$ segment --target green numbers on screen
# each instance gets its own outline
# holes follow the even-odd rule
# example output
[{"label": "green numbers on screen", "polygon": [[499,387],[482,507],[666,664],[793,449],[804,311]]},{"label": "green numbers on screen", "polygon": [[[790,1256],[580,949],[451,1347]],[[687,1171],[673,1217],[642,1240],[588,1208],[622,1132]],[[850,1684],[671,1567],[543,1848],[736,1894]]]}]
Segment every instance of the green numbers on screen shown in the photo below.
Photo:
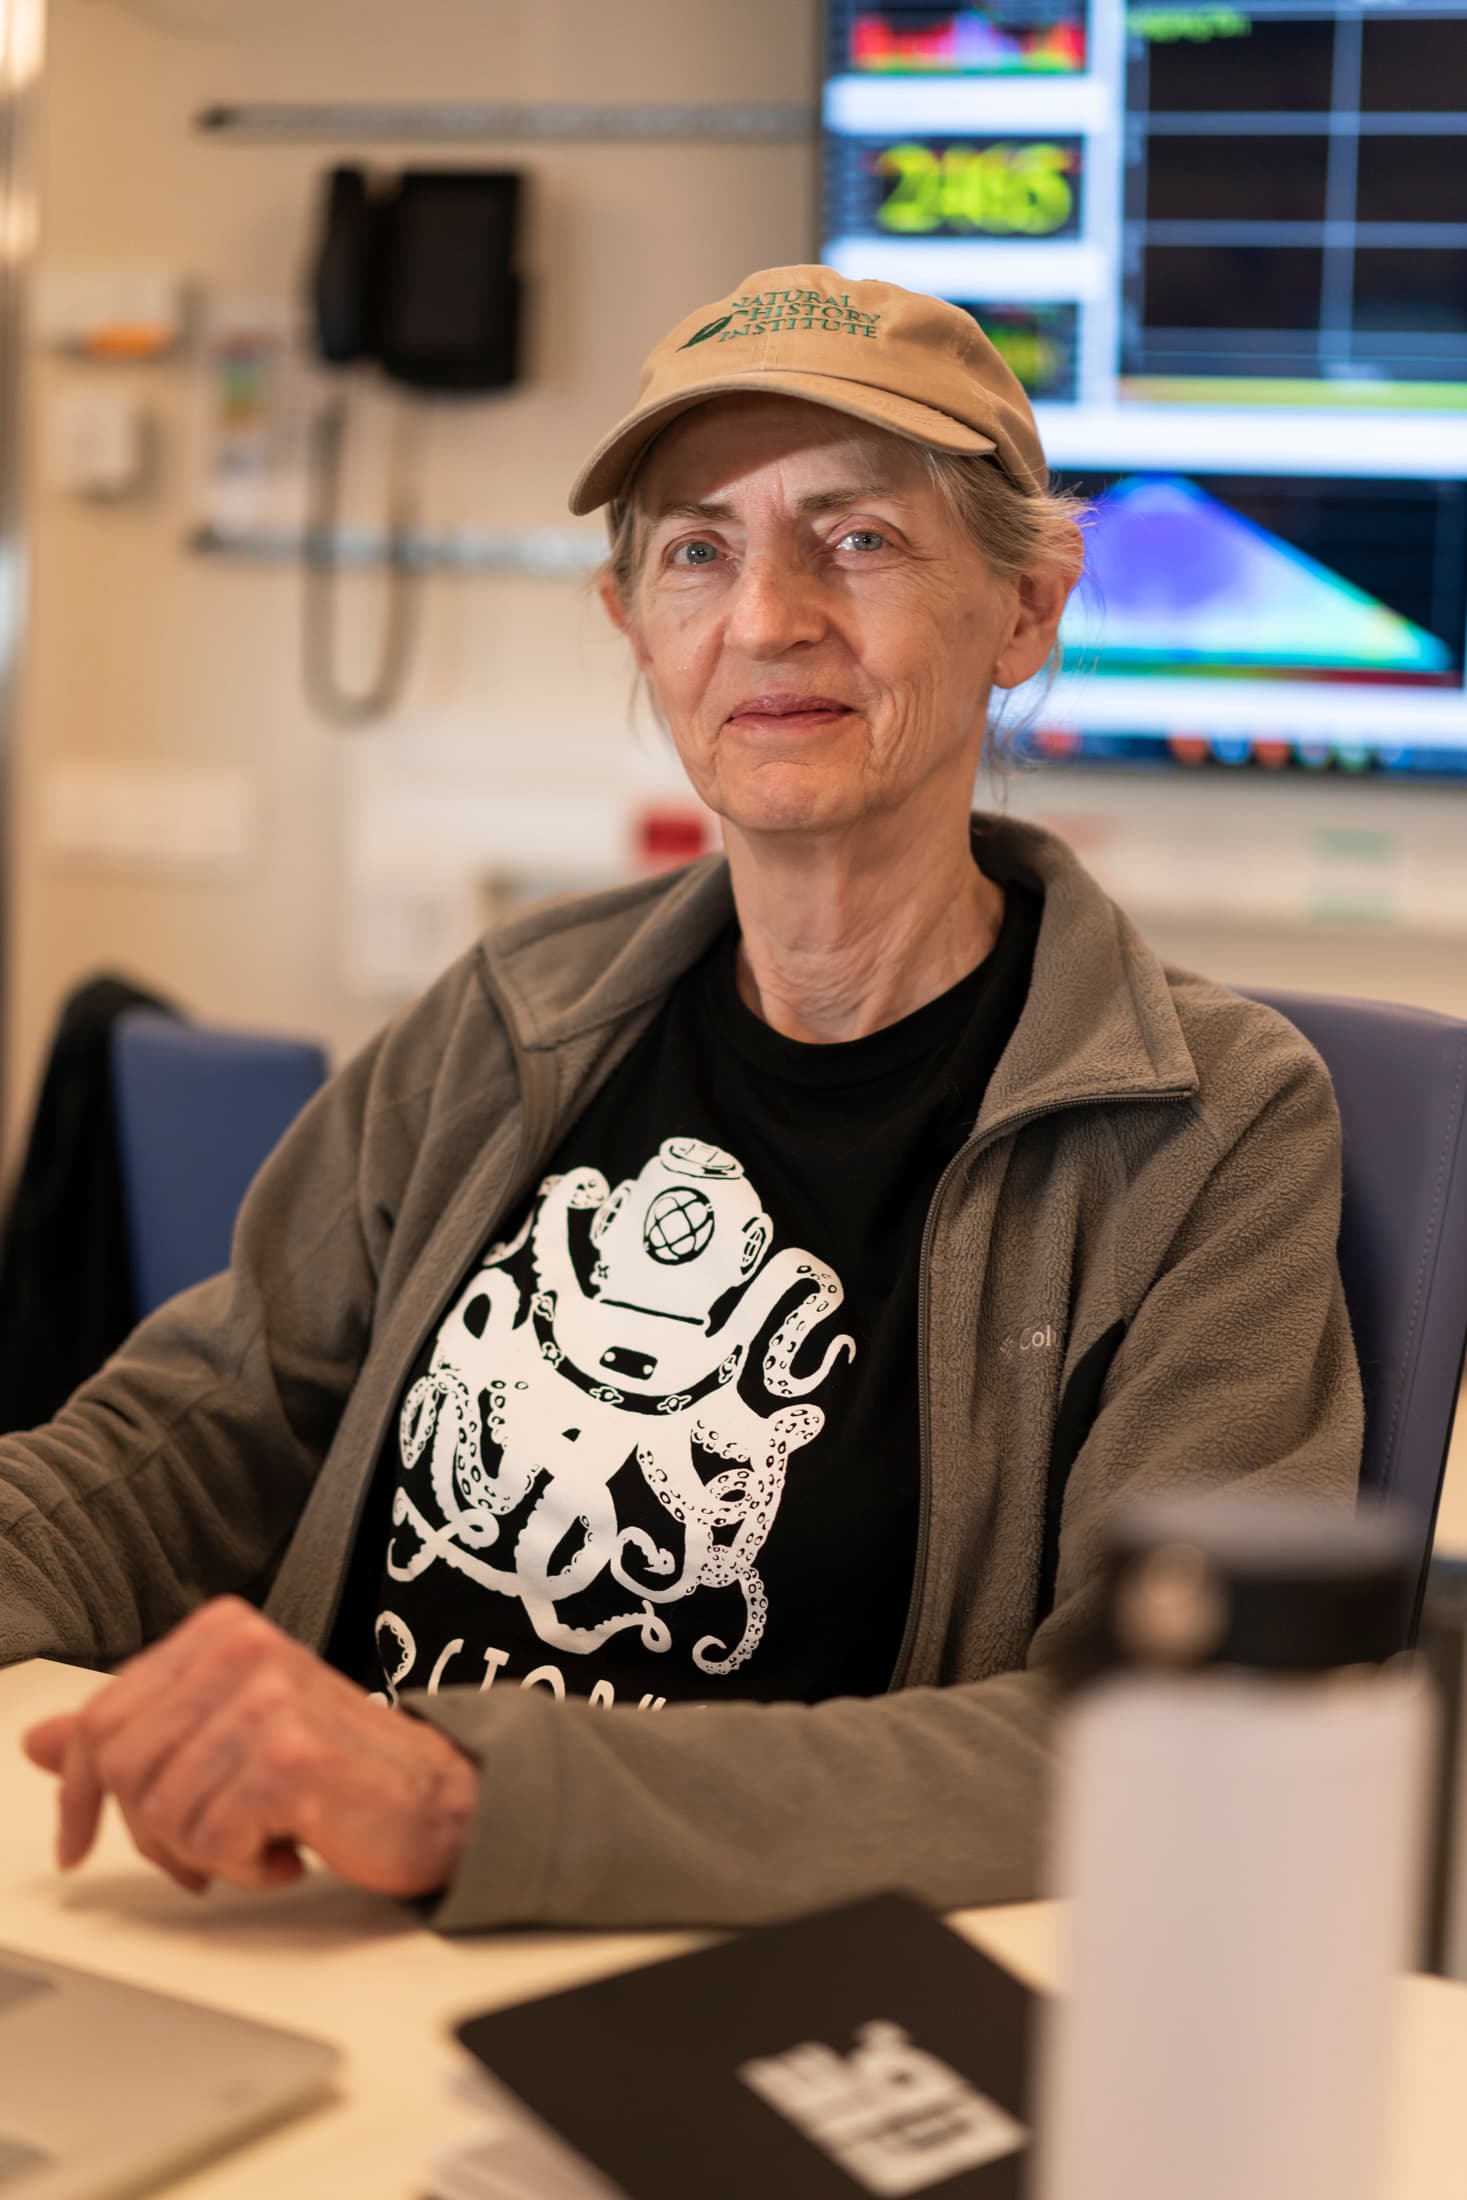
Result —
[{"label": "green numbers on screen", "polygon": [[1074,189],[1070,179],[1077,160],[1071,148],[1052,143],[999,144],[978,149],[955,144],[942,150],[915,142],[888,147],[876,160],[877,173],[890,180],[890,189],[877,210],[878,226],[895,235],[924,235],[951,230],[1044,237],[1065,227],[1074,212]]}]

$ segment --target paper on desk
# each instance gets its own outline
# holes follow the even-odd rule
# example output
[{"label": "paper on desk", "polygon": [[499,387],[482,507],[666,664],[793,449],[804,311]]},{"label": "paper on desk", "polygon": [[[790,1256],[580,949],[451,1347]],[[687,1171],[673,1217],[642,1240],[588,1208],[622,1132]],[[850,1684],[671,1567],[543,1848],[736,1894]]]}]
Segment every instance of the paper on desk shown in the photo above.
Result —
[{"label": "paper on desk", "polygon": [[466,2068],[453,2076],[449,2086],[455,2100],[484,2114],[487,2128],[442,2148],[431,2161],[430,2188],[436,2200],[625,2200],[624,2194],[526,2112],[508,2089],[495,2083],[486,2072]]}]

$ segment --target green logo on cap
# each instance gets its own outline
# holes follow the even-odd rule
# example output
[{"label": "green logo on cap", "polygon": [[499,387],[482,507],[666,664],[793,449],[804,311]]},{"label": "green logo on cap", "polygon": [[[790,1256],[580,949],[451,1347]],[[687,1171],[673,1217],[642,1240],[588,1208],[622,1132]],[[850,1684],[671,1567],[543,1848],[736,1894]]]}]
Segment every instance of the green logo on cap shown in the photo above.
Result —
[{"label": "green logo on cap", "polygon": [[752,294],[736,298],[727,312],[702,327],[679,347],[680,351],[716,338],[720,343],[752,334],[817,330],[826,333],[875,338],[881,315],[852,308],[847,294],[833,295],[814,291],[791,290]]},{"label": "green logo on cap", "polygon": [[731,313],[706,324],[678,349],[687,349],[712,338],[728,327],[733,317]]}]

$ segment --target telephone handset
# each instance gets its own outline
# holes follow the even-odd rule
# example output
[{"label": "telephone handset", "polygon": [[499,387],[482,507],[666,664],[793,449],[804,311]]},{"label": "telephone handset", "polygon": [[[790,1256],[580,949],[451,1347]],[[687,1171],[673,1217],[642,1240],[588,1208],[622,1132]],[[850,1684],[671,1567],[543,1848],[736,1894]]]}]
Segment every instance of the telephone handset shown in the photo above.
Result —
[{"label": "telephone handset", "polygon": [[523,178],[514,170],[408,170],[394,176],[343,165],[326,177],[322,225],[312,284],[317,350],[329,366],[374,362],[393,380],[424,390],[474,392],[507,388],[518,379],[521,288],[516,261]]},{"label": "telephone handset", "polygon": [[[509,388],[519,376],[520,283],[515,262],[523,178],[514,171],[420,170],[388,175],[342,165],[326,176],[320,235],[310,283],[316,349],[323,363],[334,369],[373,364],[396,383],[417,392],[470,395]],[[414,553],[415,509],[403,408],[394,445],[387,534],[386,620],[375,675],[364,688],[349,691],[335,673],[336,576],[340,561],[340,490],[347,422],[345,395],[325,403],[313,425],[312,506],[307,533],[304,668],[307,693],[318,712],[335,726],[362,726],[384,717],[402,693],[412,649],[419,569]]]}]

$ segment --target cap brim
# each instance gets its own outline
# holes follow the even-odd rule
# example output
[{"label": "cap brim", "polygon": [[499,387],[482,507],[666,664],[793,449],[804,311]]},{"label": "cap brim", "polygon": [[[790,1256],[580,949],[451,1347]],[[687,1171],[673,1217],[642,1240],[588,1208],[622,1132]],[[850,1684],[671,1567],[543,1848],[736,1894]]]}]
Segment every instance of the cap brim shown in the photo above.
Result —
[{"label": "cap brim", "polygon": [[570,490],[569,509],[578,516],[594,511],[614,497],[646,445],[674,419],[713,397],[757,392],[791,396],[862,419],[930,447],[966,454],[989,453],[999,448],[994,439],[939,410],[865,384],[822,373],[786,369],[756,370],[718,378],[626,416],[595,449]]}]

